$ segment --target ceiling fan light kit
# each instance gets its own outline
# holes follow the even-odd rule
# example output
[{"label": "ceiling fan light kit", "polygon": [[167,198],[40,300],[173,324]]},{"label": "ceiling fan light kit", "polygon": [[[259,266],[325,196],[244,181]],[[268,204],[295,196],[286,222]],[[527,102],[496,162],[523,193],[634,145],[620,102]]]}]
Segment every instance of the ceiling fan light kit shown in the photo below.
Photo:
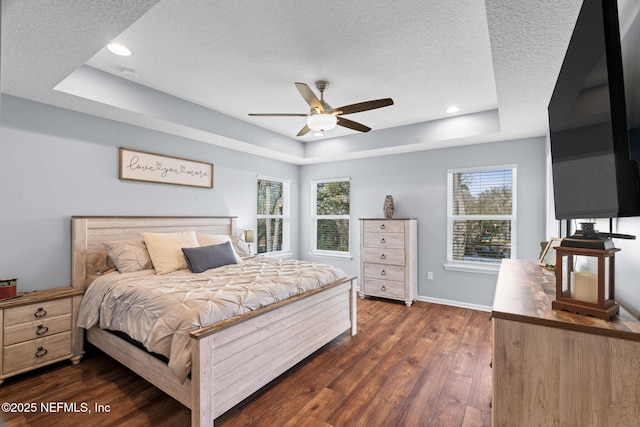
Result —
[{"label": "ceiling fan light kit", "polygon": [[327,131],[333,129],[337,124],[337,118],[334,114],[322,113],[320,114],[314,114],[307,117],[307,125],[311,130],[318,131]]},{"label": "ceiling fan light kit", "polygon": [[[329,84],[326,80],[320,80],[315,83],[316,87],[320,93],[320,100],[306,83],[295,82],[295,85],[301,95],[309,106],[311,110],[309,114],[290,113],[250,113],[249,116],[272,116],[285,117],[300,116],[307,117],[305,126],[300,130],[296,136],[303,136],[312,131],[323,132],[333,129],[337,125],[361,132],[369,132],[371,128],[360,123],[342,117],[342,115],[351,114],[389,106],[394,104],[393,100],[389,98],[380,99],[362,102],[348,105],[337,108],[332,108],[329,104],[324,101],[323,95]],[[314,136],[322,136],[315,133]]]}]

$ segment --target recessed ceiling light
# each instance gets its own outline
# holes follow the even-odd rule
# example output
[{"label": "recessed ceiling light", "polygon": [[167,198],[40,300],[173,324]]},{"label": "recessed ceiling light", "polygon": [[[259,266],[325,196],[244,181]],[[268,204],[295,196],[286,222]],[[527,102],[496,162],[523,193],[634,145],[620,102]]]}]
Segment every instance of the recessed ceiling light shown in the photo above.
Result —
[{"label": "recessed ceiling light", "polygon": [[315,132],[313,135],[316,137],[322,137],[323,135],[323,133],[321,132]]},{"label": "recessed ceiling light", "polygon": [[127,47],[120,44],[115,43],[111,43],[107,45],[107,47],[112,53],[122,56],[130,56],[132,52]]},{"label": "recessed ceiling light", "polygon": [[462,109],[459,107],[454,105],[449,107],[446,110],[447,113],[455,113],[460,111]]}]

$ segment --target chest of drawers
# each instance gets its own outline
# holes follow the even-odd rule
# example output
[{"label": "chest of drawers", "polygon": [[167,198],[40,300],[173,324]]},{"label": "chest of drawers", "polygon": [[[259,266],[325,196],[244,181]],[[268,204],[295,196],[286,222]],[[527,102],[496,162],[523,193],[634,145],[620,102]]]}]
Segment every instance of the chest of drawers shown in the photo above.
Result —
[{"label": "chest of drawers", "polygon": [[417,296],[417,219],[367,219],[361,218],[360,223],[360,254],[361,258],[360,267],[361,273],[360,295],[363,299],[367,295],[394,299],[404,301],[406,305],[410,306]]},{"label": "chest of drawers", "polygon": [[69,358],[74,363],[78,363],[83,354],[82,347],[82,335],[74,326],[83,291],[72,288],[57,288],[48,290],[26,293],[11,299],[0,301],[0,339],[2,343],[0,354],[0,383],[8,377]]}]

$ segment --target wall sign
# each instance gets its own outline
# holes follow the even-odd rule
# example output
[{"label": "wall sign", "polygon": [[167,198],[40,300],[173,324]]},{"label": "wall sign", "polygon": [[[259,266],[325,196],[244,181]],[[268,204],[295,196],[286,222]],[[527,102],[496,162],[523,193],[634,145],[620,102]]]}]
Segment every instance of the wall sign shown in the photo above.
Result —
[{"label": "wall sign", "polygon": [[130,180],[199,187],[213,188],[214,164],[175,157],[156,154],[124,148],[120,148],[119,176],[120,180]]}]

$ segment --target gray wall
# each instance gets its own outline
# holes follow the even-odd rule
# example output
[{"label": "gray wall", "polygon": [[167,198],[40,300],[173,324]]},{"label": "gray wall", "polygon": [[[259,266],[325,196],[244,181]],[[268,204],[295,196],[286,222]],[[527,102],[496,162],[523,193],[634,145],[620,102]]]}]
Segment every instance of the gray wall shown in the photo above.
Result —
[{"label": "gray wall", "polygon": [[[472,307],[492,305],[497,275],[444,270],[447,242],[446,235],[447,169],[512,164],[517,164],[517,258],[537,260],[540,240],[545,240],[545,137],[530,139],[483,144],[364,159],[303,166],[300,177],[300,226],[301,258],[322,262],[322,258],[309,255],[310,239],[310,181],[314,179],[351,177],[351,252],[354,258],[349,261],[329,259],[323,260],[340,266],[350,274],[359,275],[359,218],[382,217],[382,208],[385,195],[391,194],[395,202],[395,217],[418,218],[419,295],[428,299],[445,302],[453,302]],[[428,271],[434,272],[433,280],[427,280]]]},{"label": "gray wall", "polygon": [[615,239],[615,245],[622,250],[617,253],[615,262],[616,270],[615,292],[616,300],[626,309],[637,317],[640,316],[640,264],[638,260],[640,253],[640,234],[640,218],[621,218],[616,220],[616,225],[614,231],[626,234],[630,234],[636,236],[636,240]]},{"label": "gray wall", "polygon": [[[0,180],[0,243],[0,277],[18,277],[18,290],[25,291],[70,285],[70,216],[76,215],[238,215],[238,229],[255,228],[256,206],[256,175],[261,174],[292,180],[292,230],[298,229],[298,166],[90,116],[13,97],[2,95],[0,115],[0,162],[2,173]],[[118,150],[119,146],[214,163],[214,189],[208,189],[118,180]],[[292,239],[292,253],[298,255],[297,241]]]},{"label": "gray wall", "polygon": [[[238,229],[255,227],[255,201],[256,175],[260,174],[292,180],[292,252],[295,257],[339,265],[351,274],[359,275],[358,217],[381,217],[384,195],[392,194],[396,202],[396,216],[419,218],[419,294],[427,298],[471,306],[491,306],[496,275],[444,271],[443,266],[446,260],[446,169],[489,165],[518,164],[518,258],[537,259],[538,242],[544,239],[544,138],[510,141],[314,165],[298,166],[45,105],[2,94],[0,116],[0,161],[3,176],[0,182],[3,212],[0,218],[0,276],[18,276],[19,290],[26,291],[68,285],[70,278],[70,216],[75,215],[238,215]],[[352,222],[351,237],[354,258],[348,261],[310,257],[310,179],[350,177],[352,181]],[[206,189],[118,180],[118,150],[119,146],[215,163],[215,189]],[[434,272],[434,281],[426,280],[428,270]]]},{"label": "gray wall", "polygon": [[[615,239],[616,246],[622,250],[616,254],[616,279],[615,288],[616,298],[620,304],[640,319],[640,263],[638,263],[638,257],[640,254],[640,218],[635,217],[633,218],[621,218],[616,220],[614,231],[625,234],[635,235],[637,240]],[[632,147],[640,147],[640,128],[636,127],[630,131],[629,136]]]}]

